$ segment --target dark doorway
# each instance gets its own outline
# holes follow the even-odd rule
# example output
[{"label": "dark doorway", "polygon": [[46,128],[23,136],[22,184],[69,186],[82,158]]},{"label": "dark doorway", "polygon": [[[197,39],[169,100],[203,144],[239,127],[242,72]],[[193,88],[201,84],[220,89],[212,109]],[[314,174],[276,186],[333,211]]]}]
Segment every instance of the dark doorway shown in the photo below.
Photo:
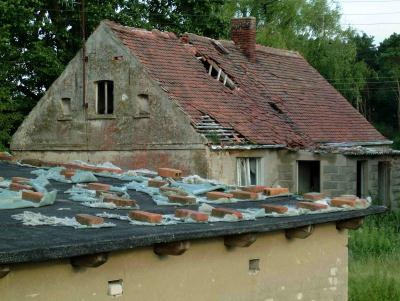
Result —
[{"label": "dark doorway", "polygon": [[302,194],[308,192],[320,192],[320,161],[298,161],[298,193]]},{"label": "dark doorway", "polygon": [[368,194],[367,181],[368,178],[367,169],[368,168],[367,161],[363,160],[359,160],[358,162],[357,160],[357,182],[356,195],[359,197],[364,197]]},{"label": "dark doorway", "polygon": [[389,206],[390,204],[390,162],[386,161],[382,161],[378,163],[378,194],[379,200],[383,202],[383,204]]}]

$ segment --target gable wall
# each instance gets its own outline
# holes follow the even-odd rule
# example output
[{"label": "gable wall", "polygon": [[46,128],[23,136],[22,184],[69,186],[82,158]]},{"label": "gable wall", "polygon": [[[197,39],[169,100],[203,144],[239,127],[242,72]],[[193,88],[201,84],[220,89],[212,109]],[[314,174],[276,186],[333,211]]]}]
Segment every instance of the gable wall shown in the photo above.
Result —
[{"label": "gable wall", "polygon": [[[87,41],[87,96],[88,110],[83,110],[82,89],[82,67],[81,52],[72,60],[60,77],[56,80],[13,137],[11,148],[18,157],[46,159],[56,161],[66,161],[74,159],[80,159],[92,162],[111,161],[123,167],[133,168],[142,167],[153,168],[170,165],[186,170],[193,169],[205,172],[206,164],[204,157],[205,150],[203,138],[190,126],[190,120],[178,105],[170,99],[158,84],[151,79],[138,61],[115,37],[106,25],[101,25]],[[98,80],[114,80],[114,116],[96,115],[95,103],[96,99],[96,84]],[[72,100],[72,118],[65,118],[62,114],[61,99],[66,97]],[[145,105],[141,94],[147,95],[150,115],[139,114]]]}]

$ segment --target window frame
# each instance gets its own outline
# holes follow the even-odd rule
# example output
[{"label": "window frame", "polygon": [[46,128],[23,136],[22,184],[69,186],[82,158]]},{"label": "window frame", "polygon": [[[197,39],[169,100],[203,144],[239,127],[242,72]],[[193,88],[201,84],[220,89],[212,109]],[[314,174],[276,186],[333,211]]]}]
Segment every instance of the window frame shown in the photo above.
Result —
[{"label": "window frame", "polygon": [[[236,157],[236,182],[238,186],[262,185],[263,179],[262,157]],[[250,165],[251,160],[255,160],[256,166],[256,178],[255,183],[251,183],[251,177],[250,173],[251,167],[251,163]],[[242,173],[242,162],[244,162],[247,166],[247,175],[244,181],[243,182]]]},{"label": "window frame", "polygon": [[[97,115],[104,116],[113,116],[114,114],[115,107],[114,86],[114,81],[110,80],[97,80],[99,81],[95,81],[95,89],[96,93],[95,104],[95,112]],[[100,85],[104,84],[104,113],[99,112],[99,104],[100,100],[99,97],[99,93]],[[109,92],[111,86],[112,93],[111,91],[111,103],[110,100],[110,96]],[[112,104],[111,107],[111,111],[110,108],[110,103]]]}]

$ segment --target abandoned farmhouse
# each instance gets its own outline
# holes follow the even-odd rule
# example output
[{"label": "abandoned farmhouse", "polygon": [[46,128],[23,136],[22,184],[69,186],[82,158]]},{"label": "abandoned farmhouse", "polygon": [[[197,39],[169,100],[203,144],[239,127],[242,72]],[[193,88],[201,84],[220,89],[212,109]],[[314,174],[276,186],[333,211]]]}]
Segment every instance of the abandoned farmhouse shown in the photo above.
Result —
[{"label": "abandoned farmhouse", "polygon": [[256,22],[254,18],[232,19],[231,41],[217,40],[188,33],[180,37],[170,32],[149,31],[127,27],[104,20],[86,42],[85,52],[80,51],[35,107],[13,137],[11,148],[16,157],[62,162],[79,159],[94,163],[108,161],[125,168],[156,168],[169,166],[179,168],[185,172],[219,180],[227,184],[248,185],[258,184],[287,187],[293,192],[321,191],[329,195],[356,194],[361,197],[370,195],[393,207],[400,196],[400,178],[398,152],[391,149],[391,142],[386,139],[360,114],[298,53],[286,50],[269,48],[256,44]]},{"label": "abandoned farmhouse", "polygon": [[[11,147],[13,154],[0,153],[0,242],[0,291],[4,300],[144,300],[251,301],[280,300],[348,300],[348,230],[358,229],[366,216],[385,212],[388,206],[395,206],[400,194],[400,153],[358,112],[298,53],[256,45],[256,20],[252,18],[232,19],[231,41],[217,40],[188,33],[178,37],[173,33],[130,28],[106,20],[101,23],[25,120],[13,137]],[[383,202],[386,206],[374,204],[368,196]]]}]

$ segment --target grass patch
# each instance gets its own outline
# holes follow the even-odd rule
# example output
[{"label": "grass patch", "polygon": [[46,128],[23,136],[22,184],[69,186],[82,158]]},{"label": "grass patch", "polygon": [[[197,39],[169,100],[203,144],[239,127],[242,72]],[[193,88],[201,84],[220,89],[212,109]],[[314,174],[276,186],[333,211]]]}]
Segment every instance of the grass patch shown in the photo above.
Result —
[{"label": "grass patch", "polygon": [[400,300],[400,274],[398,271],[400,264],[400,212],[391,212],[384,215],[367,217],[363,227],[356,231],[351,231],[349,239],[349,301],[363,301],[367,300],[371,301]]}]

